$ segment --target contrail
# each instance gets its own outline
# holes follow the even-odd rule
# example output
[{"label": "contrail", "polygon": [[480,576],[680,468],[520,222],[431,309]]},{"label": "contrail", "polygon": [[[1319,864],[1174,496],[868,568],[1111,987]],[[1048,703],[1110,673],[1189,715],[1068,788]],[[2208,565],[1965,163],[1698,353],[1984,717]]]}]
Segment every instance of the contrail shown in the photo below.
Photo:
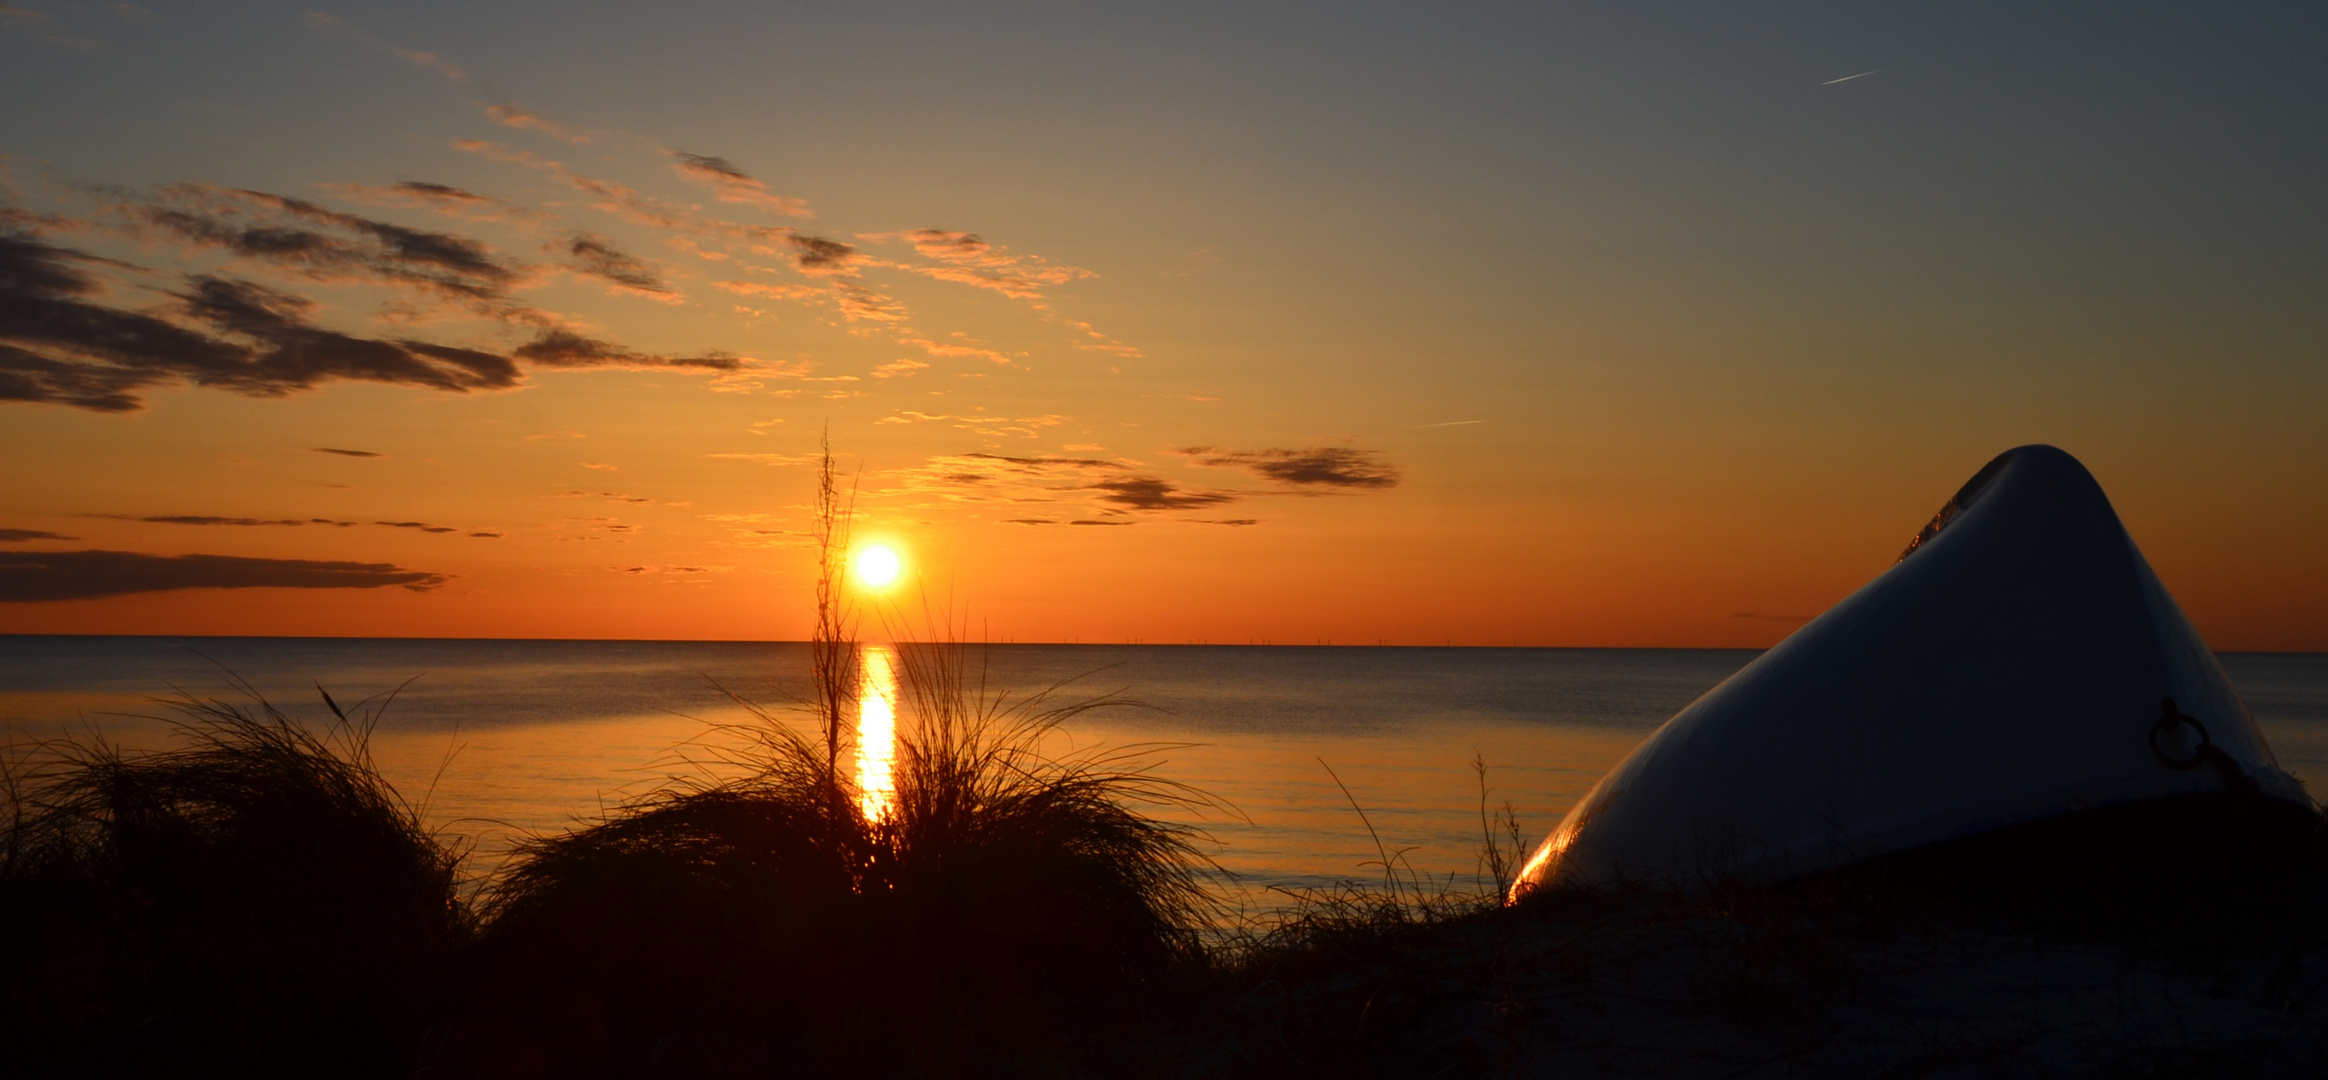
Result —
[{"label": "contrail", "polygon": [[1418,428],[1430,428],[1468,425],[1485,423],[1488,421],[1475,419],[1476,420],[1468,420],[1417,425]]},{"label": "contrail", "polygon": [[1878,73],[1884,69],[1876,69],[1823,82],[1819,86],[1830,86],[1854,80]]}]

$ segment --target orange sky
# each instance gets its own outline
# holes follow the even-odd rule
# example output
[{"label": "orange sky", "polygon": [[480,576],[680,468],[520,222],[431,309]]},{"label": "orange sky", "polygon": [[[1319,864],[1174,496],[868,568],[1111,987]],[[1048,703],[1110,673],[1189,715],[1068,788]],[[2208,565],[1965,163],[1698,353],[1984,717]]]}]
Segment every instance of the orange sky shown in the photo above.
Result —
[{"label": "orange sky", "polygon": [[[841,15],[778,28],[754,10],[710,6],[680,27],[595,15],[540,38],[507,12],[449,29],[417,15],[354,23],[262,8],[219,21],[80,26],[49,12],[0,38],[0,91],[58,104],[0,119],[0,461],[0,626],[9,632],[699,638],[804,637],[813,563],[804,535],[820,431],[858,490],[858,534],[898,545],[926,593],[997,640],[1766,646],[1882,570],[1954,488],[1999,450],[2050,441],[2087,462],[2167,584],[2217,648],[2328,650],[2328,456],[2321,152],[2222,124],[2289,120],[2291,89],[2259,76],[2212,90],[2229,42],[2276,48],[2273,26],[2136,19],[2107,31],[2164,51],[2135,66],[2081,24],[2023,28],[1996,12],[1936,30],[1867,20],[1691,30],[1608,12],[1565,27],[1359,17],[1313,41],[1290,8],[1221,38],[1201,11],[1169,25],[938,24],[894,32],[979,42],[1007,60],[985,82],[930,68],[863,74],[892,42]],[[93,560],[70,582],[25,560],[86,551],[259,560],[231,565]],[[1998,71],[2044,80],[2075,74],[2026,100],[1990,92]],[[637,55],[596,82],[571,68],[625,47]],[[329,588],[273,587],[322,563],[342,563]],[[1660,81],[1634,69],[1645,49],[1688,71]],[[771,68],[745,57],[780,38],[799,61]],[[1409,56],[1412,71],[1348,58]]]}]

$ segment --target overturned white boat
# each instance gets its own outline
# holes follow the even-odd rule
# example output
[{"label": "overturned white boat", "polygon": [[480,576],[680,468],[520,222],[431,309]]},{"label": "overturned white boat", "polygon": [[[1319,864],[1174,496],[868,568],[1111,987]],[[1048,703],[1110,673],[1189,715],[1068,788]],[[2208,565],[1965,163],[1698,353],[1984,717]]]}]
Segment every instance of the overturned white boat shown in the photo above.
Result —
[{"label": "overturned white boat", "polygon": [[2041,444],[2006,451],[1973,476],[1888,570],[1674,716],[1588,793],[1530,858],[1515,893],[1550,883],[1642,880],[1687,886],[1724,878],[1773,881],[2085,812],[2211,794],[2313,821],[2318,813],[2299,782],[2282,770],[2218,662],[2156,578],[2089,472],[2066,452]]}]

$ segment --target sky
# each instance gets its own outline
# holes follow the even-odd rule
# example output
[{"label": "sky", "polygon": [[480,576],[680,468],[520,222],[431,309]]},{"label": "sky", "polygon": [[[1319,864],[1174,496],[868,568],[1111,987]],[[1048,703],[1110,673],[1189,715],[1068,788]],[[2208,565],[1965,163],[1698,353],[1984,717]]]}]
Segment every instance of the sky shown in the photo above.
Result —
[{"label": "sky", "polygon": [[2005,448],[2051,442],[2084,460],[2200,631],[2219,649],[2328,650],[2328,74],[2328,11],[2315,4],[2001,3],[1216,4],[146,4],[0,0],[0,626],[17,633],[797,639],[812,618],[814,460],[828,437],[863,541],[894,545],[909,568],[898,619],[994,640],[1582,646],[1766,646],[1879,573],[1962,481]]}]

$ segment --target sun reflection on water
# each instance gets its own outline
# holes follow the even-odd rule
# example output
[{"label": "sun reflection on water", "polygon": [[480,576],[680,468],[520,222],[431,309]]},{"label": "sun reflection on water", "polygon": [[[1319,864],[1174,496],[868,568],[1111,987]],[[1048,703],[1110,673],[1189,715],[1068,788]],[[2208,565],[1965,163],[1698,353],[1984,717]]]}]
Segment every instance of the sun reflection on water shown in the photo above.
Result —
[{"label": "sun reflection on water", "polygon": [[894,650],[887,646],[864,646],[862,651],[858,692],[859,710],[855,735],[855,773],[861,811],[871,821],[887,815],[893,807],[898,687]]}]

